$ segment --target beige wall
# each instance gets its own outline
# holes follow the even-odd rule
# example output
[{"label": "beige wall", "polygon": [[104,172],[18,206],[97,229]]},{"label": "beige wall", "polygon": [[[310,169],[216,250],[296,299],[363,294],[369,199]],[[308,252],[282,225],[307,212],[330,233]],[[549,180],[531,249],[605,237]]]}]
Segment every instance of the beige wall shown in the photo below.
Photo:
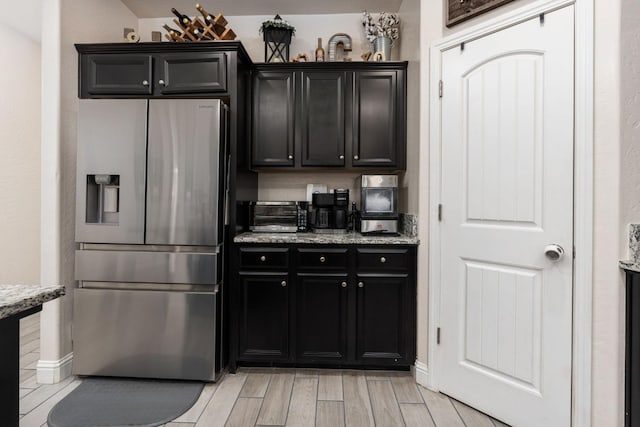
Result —
[{"label": "beige wall", "polygon": [[[337,33],[346,33],[352,37],[352,51],[348,55],[355,60],[359,60],[363,51],[370,50],[370,47],[364,36],[361,24],[361,14],[300,15],[288,15],[280,13],[282,17],[295,27],[296,31],[290,46],[290,58],[296,57],[298,53],[306,53],[312,61],[317,44],[317,38],[321,37],[327,57],[328,51],[327,45],[330,37]],[[224,16],[229,22],[228,26],[234,31],[254,62],[264,62],[264,44],[259,29],[262,22],[273,17],[273,15],[255,15],[251,16]],[[162,28],[162,24],[166,24],[172,27],[177,27],[172,22],[173,17],[165,18],[140,19],[138,28],[142,40],[151,41],[151,31],[161,31],[163,35],[167,32]],[[194,15],[195,11],[188,13]]]},{"label": "beige wall", "polygon": [[[43,252],[42,265],[50,266],[55,262],[59,268],[47,267],[43,280],[56,282],[65,285],[69,291],[74,287],[74,262],[75,240],[74,234],[75,214],[75,179],[77,95],[77,55],[73,44],[84,42],[114,42],[121,41],[123,27],[137,26],[137,18],[118,0],[105,1],[99,0],[60,0],[60,20],[58,24],[47,20],[58,19],[52,10],[43,16],[43,25],[60,25],[60,82],[50,82],[52,87],[59,83],[60,91],[51,91],[43,100],[48,116],[43,118],[43,123],[47,123],[48,129],[59,134],[46,136],[47,147],[58,145],[59,165],[49,167],[47,179],[60,182],[59,188],[53,183],[47,190],[43,185],[43,211],[57,209],[59,218],[57,232],[43,229]],[[43,341],[41,345],[41,360],[57,361],[71,352],[72,292],[68,291],[66,295],[43,312]],[[58,161],[52,152],[43,150],[43,162],[49,165]],[[47,71],[48,64],[43,63],[43,71]],[[59,190],[60,194],[51,194]]]},{"label": "beige wall", "polygon": [[20,33],[5,25],[0,25],[0,38],[2,42],[0,49],[0,61],[5,72],[0,80],[0,173],[0,234],[2,238],[0,248],[0,283],[32,284],[39,283],[40,275],[40,74],[40,57],[41,51],[39,42]]}]

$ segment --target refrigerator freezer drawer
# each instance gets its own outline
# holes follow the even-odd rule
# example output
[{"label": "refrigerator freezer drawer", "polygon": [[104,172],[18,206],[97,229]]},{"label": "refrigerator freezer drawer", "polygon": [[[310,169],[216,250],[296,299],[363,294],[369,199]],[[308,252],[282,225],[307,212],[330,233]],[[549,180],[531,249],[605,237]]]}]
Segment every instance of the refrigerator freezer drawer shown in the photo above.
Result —
[{"label": "refrigerator freezer drawer", "polygon": [[220,282],[222,269],[220,265],[221,257],[216,253],[153,252],[131,251],[85,250],[77,250],[75,258],[75,279],[82,281],[145,283],[169,283],[180,284],[213,285]]},{"label": "refrigerator freezer drawer", "polygon": [[215,381],[215,346],[216,292],[209,293],[76,289],[74,296],[74,352],[73,373],[77,375],[91,375]]}]

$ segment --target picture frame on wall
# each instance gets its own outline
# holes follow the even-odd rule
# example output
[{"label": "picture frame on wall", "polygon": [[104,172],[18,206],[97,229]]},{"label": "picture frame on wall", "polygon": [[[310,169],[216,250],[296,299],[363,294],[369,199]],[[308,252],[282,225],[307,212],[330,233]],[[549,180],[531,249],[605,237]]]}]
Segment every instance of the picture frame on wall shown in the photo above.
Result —
[{"label": "picture frame on wall", "polygon": [[503,5],[511,2],[515,0],[445,0],[446,22],[446,26],[450,27]]}]

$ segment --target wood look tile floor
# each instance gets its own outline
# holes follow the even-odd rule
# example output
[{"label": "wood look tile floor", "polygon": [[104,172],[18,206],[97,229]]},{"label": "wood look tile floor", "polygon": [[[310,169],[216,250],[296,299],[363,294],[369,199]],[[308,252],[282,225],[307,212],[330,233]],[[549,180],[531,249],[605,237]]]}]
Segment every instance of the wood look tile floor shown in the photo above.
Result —
[{"label": "wood look tile floor", "polygon": [[[198,400],[191,409],[164,427],[240,427],[249,426],[382,427],[404,426],[411,427],[507,427],[505,424],[448,397],[417,386],[410,372],[260,368],[240,368],[236,374],[226,376],[216,384],[207,384]],[[73,377],[53,385],[41,385],[36,382],[36,364],[39,358],[39,313],[21,320],[20,349],[20,427],[47,427],[47,415],[54,405],[80,384],[81,380]]]}]

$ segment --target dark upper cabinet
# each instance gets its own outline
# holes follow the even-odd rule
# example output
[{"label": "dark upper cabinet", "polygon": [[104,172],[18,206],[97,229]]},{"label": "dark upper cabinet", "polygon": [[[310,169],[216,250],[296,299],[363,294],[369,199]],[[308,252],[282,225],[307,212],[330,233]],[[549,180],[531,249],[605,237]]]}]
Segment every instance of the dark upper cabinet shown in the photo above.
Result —
[{"label": "dark upper cabinet", "polygon": [[346,130],[345,119],[347,72],[325,72],[309,71],[300,73],[301,81],[301,97],[299,111],[300,123],[301,162],[302,166],[345,166],[345,142]]},{"label": "dark upper cabinet", "polygon": [[389,167],[393,168],[398,166],[400,156],[404,154],[402,143],[405,130],[403,104],[404,106],[403,93],[399,92],[398,71],[378,71],[372,72],[362,71],[355,73],[355,92],[353,122],[353,166],[360,167]]},{"label": "dark upper cabinet", "polygon": [[124,95],[128,94],[149,95],[153,92],[153,56],[147,55],[129,54],[125,55],[117,54],[89,54],[81,57],[81,68],[83,73],[81,79],[86,95]]},{"label": "dark upper cabinet", "polygon": [[243,275],[239,276],[240,296],[240,310],[238,333],[239,357],[252,360],[287,360],[289,356],[289,293],[288,278],[286,274],[274,274],[272,275]]},{"label": "dark upper cabinet", "polygon": [[267,167],[274,166],[281,167],[294,165],[294,128],[295,88],[293,72],[259,72],[254,75],[253,81],[252,130],[252,166],[257,167]]},{"label": "dark upper cabinet", "polygon": [[201,52],[199,53],[169,53],[156,56],[157,77],[154,86],[158,93],[163,95],[170,94],[208,93],[227,92],[227,67],[226,54],[222,52]]},{"label": "dark upper cabinet", "polygon": [[213,43],[136,43],[79,44],[75,45],[79,55],[79,98],[103,98],[198,97],[219,97],[237,94],[239,70],[239,64],[253,65],[240,42],[234,41],[220,41]]},{"label": "dark upper cabinet", "polygon": [[311,363],[319,361],[328,362],[347,362],[347,300],[348,294],[346,274],[331,276],[299,275],[296,284],[296,310],[297,314],[296,325],[296,354],[297,360]]},{"label": "dark upper cabinet", "polygon": [[[256,169],[323,169],[347,168],[352,169],[384,169],[401,170],[406,167],[406,82],[405,78],[407,63],[371,63],[367,62],[349,63],[332,63],[260,64],[254,72],[253,88],[254,94],[252,130],[252,166]],[[286,82],[272,87],[265,86],[265,80],[280,78],[286,77]]]}]

